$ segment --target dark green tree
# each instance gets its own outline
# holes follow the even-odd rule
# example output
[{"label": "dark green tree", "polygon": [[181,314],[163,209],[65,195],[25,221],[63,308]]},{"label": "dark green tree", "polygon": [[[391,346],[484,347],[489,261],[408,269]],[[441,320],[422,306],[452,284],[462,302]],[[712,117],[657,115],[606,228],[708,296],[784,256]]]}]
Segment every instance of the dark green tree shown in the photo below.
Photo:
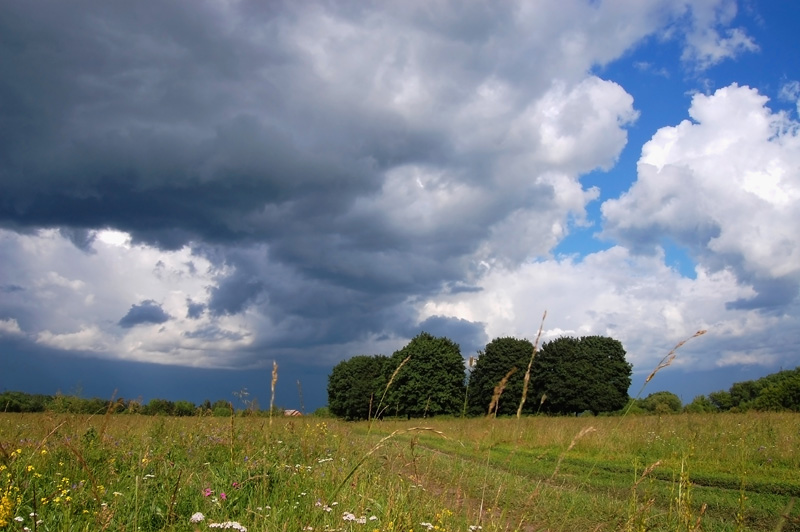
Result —
[{"label": "dark green tree", "polygon": [[155,398],[150,400],[144,410],[144,413],[148,415],[164,415],[171,416],[174,412],[174,403],[168,400],[157,398]]},{"label": "dark green tree", "polygon": [[172,414],[176,416],[194,416],[196,408],[194,403],[184,400],[179,400],[174,403],[173,412]]},{"label": "dark green tree", "polygon": [[46,410],[53,399],[51,396],[37,394],[33,395],[17,391],[7,391],[0,394],[0,412],[42,412]]},{"label": "dark green tree", "polygon": [[709,413],[718,411],[717,407],[712,403],[710,399],[704,395],[697,395],[693,400],[693,401],[684,408],[684,411],[690,413]]},{"label": "dark green tree", "polygon": [[328,408],[333,415],[351,420],[367,419],[374,414],[386,386],[387,373],[389,365],[389,358],[382,355],[369,356],[365,355],[360,355],[341,362],[334,367],[328,381]]},{"label": "dark green tree", "polygon": [[445,337],[435,337],[428,333],[423,332],[414,338],[404,348],[392,354],[390,367],[393,373],[407,358],[407,361],[397,373],[388,391],[386,399],[383,404],[386,415],[399,415],[411,418],[446,414],[457,415],[462,412],[465,390],[465,367],[459,345]]},{"label": "dark green tree", "polygon": [[632,365],[625,360],[625,351],[620,341],[599,335],[579,338],[565,337],[544,344],[534,360],[532,368],[531,379],[535,392],[532,397],[539,403],[544,393],[545,397],[542,406],[543,411],[555,414],[577,414],[588,410],[595,414],[619,410],[627,404],[629,398],[627,393],[631,382]]},{"label": "dark green tree", "polygon": [[708,398],[719,411],[743,412],[751,409],[779,411],[787,410],[800,411],[800,367],[793,370],[785,370],[754,380],[738,382],[733,384],[728,391],[722,390],[709,394]]},{"label": "dark green tree", "polygon": [[211,408],[213,416],[218,417],[224,417],[231,416],[233,407],[231,402],[224,400],[218,400],[213,403]]},{"label": "dark green tree", "polygon": [[680,413],[683,407],[682,402],[678,396],[671,392],[667,391],[661,391],[650,394],[642,401],[642,407],[650,413],[661,414],[667,414]]},{"label": "dark green tree", "polygon": [[730,393],[726,391],[721,390],[719,391],[710,393],[708,397],[710,401],[718,410],[723,411],[727,411],[732,408],[733,404]]},{"label": "dark green tree", "polygon": [[[485,415],[492,400],[494,389],[512,368],[517,368],[508,381],[497,406],[497,415],[515,415],[521,399],[524,376],[533,351],[533,344],[527,340],[508,337],[493,339],[479,355],[470,376],[468,386],[468,414],[473,415]],[[535,412],[539,405],[536,401],[526,401],[524,412],[530,413]]]},{"label": "dark green tree", "polygon": [[783,411],[787,410],[792,411],[800,411],[800,371],[796,370],[794,372],[784,371],[764,378],[769,379],[769,383],[761,389],[757,397],[752,401],[752,407],[758,410]]}]

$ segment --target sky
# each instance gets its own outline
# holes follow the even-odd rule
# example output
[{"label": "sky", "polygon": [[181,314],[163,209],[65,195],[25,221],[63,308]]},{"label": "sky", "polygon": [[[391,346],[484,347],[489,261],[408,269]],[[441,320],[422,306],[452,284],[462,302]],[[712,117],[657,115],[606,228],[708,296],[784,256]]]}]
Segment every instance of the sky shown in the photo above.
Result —
[{"label": "sky", "polygon": [[645,378],[674,345],[704,328],[708,333],[687,343],[642,393],[670,390],[689,403],[695,396],[800,365],[800,60],[796,51],[800,3],[747,0],[624,0],[307,2],[226,0],[112,2],[10,0],[0,5],[0,389],[101,397],[232,400],[244,389],[264,407],[269,403],[273,362],[279,366],[275,405],[312,411],[327,403],[327,377],[335,364],[356,355],[391,354],[423,331],[457,341],[466,359],[497,337],[535,338],[544,312],[543,342],[563,336],[607,335],[621,341],[633,366],[632,396],[640,392]]}]

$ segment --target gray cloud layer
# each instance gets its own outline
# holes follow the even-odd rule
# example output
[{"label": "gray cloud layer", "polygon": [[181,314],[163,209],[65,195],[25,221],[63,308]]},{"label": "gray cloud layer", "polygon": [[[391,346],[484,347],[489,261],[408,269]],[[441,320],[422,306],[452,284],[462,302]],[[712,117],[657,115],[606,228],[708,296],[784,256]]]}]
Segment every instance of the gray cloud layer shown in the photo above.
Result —
[{"label": "gray cloud layer", "polygon": [[[675,35],[704,66],[752,47],[745,34],[726,42],[716,30],[722,18],[717,0],[599,3],[570,0],[546,5],[523,3],[432,4],[428,2],[363,3],[221,2],[150,2],[118,3],[6,2],[0,21],[0,227],[24,235],[49,227],[97,263],[119,268],[97,232],[109,227],[132,235],[123,256],[161,263],[153,249],[175,259],[168,268],[154,267],[146,274],[174,281],[174,299],[162,294],[132,266],[130,291],[113,285],[118,278],[97,269],[91,291],[67,263],[57,277],[44,270],[26,278],[23,240],[0,240],[12,256],[4,282],[14,294],[43,287],[93,310],[80,319],[18,299],[0,304],[0,320],[49,346],[97,352],[140,344],[106,327],[107,315],[124,316],[118,323],[139,342],[155,347],[136,351],[136,360],[166,360],[203,365],[253,364],[267,356],[328,363],[358,347],[390,348],[424,328],[454,337],[468,355],[488,340],[485,319],[420,314],[419,308],[436,295],[478,295],[486,272],[516,268],[549,254],[574,225],[585,222],[587,203],[599,197],[598,189],[582,187],[578,177],[597,168],[612,168],[627,140],[626,128],[638,118],[632,97],[618,84],[589,74],[593,67],[614,60],[652,34]],[[608,203],[609,232],[632,247],[653,243],[635,233],[651,231],[652,225],[623,227],[627,220]],[[759,293],[767,297],[772,277],[759,272]],[[164,325],[163,339],[144,338],[150,325]],[[711,239],[720,230],[710,218],[701,227]],[[84,265],[56,242],[52,248]],[[759,299],[744,299],[731,305],[759,305]]]}]

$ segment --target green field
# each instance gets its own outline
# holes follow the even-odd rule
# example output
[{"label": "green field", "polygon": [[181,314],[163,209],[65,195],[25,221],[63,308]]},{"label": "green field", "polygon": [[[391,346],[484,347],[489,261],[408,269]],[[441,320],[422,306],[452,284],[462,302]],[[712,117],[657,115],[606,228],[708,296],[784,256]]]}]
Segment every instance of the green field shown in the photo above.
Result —
[{"label": "green field", "polygon": [[82,530],[148,530],[353,531],[636,530],[800,530],[800,414],[748,413],[744,414],[508,419],[434,419],[348,423],[325,418],[206,417],[178,418],[129,415],[85,416],[46,414],[1,414],[0,424],[0,529],[51,531]]}]

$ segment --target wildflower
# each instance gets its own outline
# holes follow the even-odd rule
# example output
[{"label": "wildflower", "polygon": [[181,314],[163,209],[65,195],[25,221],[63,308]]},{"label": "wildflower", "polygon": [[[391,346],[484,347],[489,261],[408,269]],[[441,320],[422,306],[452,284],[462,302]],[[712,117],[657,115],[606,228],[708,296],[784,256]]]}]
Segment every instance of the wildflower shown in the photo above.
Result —
[{"label": "wildflower", "polygon": [[226,500],[227,498],[227,496],[225,492],[221,492],[220,495],[220,499],[222,500]]},{"label": "wildflower", "polygon": [[213,493],[213,491],[210,487],[206,487],[202,492],[204,497],[208,497],[212,495]]},{"label": "wildflower", "polygon": [[427,522],[423,522],[419,524],[424,527],[428,530],[432,530],[434,527],[435,526],[431,523]]},{"label": "wildflower", "polygon": [[233,481],[232,485],[233,489],[239,489],[240,487],[240,486],[239,482],[235,481]]},{"label": "wildflower", "polygon": [[43,456],[48,454],[48,451],[46,449],[42,449],[40,452],[41,455]]},{"label": "wildflower", "polygon": [[208,527],[210,528],[231,529],[236,530],[240,532],[247,532],[247,528],[235,521],[229,521],[221,523],[209,523]]},{"label": "wildflower", "polygon": [[190,518],[190,522],[193,523],[198,523],[204,521],[205,517],[201,512],[195,512]]},{"label": "wildflower", "polygon": [[24,520],[24,518],[20,516],[16,516],[15,518],[14,516],[14,521],[21,522],[25,521]]}]

